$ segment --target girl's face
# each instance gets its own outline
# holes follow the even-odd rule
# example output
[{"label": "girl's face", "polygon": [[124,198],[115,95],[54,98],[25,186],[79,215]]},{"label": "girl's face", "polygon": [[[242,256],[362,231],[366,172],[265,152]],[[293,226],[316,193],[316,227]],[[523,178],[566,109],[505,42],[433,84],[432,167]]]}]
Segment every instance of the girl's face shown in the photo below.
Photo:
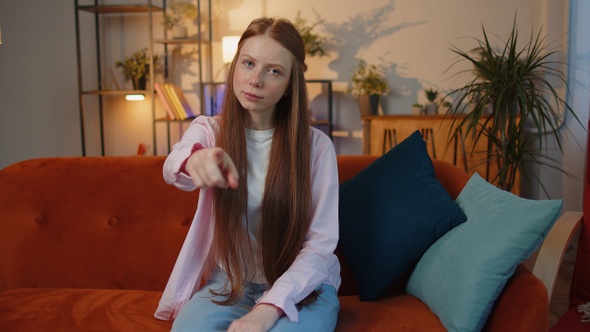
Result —
[{"label": "girl's face", "polygon": [[243,44],[234,70],[233,85],[234,93],[242,106],[250,113],[252,129],[263,130],[272,128],[272,118],[278,101],[283,98],[291,80],[292,60],[291,53],[281,45],[270,37],[263,35],[248,38]]}]

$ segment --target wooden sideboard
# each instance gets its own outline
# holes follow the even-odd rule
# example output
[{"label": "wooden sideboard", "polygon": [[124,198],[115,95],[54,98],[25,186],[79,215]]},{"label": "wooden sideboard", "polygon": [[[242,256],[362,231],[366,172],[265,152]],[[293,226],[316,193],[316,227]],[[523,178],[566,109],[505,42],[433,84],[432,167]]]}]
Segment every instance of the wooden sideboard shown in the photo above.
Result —
[{"label": "wooden sideboard", "polygon": [[[488,143],[487,138],[481,138],[473,149],[473,142],[470,137],[451,137],[452,118],[441,115],[428,115],[424,116],[408,115],[387,115],[383,116],[362,116],[363,132],[363,155],[381,155],[419,129],[427,144],[427,149],[431,158],[444,160],[465,169],[469,174],[478,173],[486,180],[491,181],[497,173],[497,166],[486,162]],[[512,192],[516,194],[520,192],[518,184]]]}]

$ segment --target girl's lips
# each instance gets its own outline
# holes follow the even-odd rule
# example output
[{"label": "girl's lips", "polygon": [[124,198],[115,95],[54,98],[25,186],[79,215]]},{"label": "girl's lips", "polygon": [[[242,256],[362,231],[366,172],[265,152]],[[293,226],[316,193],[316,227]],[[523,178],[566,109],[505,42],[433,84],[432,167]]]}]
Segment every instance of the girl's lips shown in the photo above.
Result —
[{"label": "girl's lips", "polygon": [[255,94],[247,92],[244,92],[245,97],[250,101],[255,101],[261,99],[263,98]]}]

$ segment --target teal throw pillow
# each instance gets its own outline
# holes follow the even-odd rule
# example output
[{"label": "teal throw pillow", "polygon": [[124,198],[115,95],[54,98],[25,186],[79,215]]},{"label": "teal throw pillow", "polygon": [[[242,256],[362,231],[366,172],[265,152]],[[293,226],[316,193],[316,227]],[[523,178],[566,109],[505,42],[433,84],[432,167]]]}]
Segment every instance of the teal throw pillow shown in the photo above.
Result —
[{"label": "teal throw pillow", "polygon": [[417,130],[410,136],[355,176],[340,186],[339,210],[340,234],[339,247],[345,260],[350,267],[355,277],[361,301],[374,300],[383,297],[394,283],[404,276],[406,277],[429,246],[448,231],[466,220],[465,216],[436,178],[432,162],[427,152],[425,142]]},{"label": "teal throw pillow", "polygon": [[518,264],[528,258],[540,245],[558,217],[563,204],[563,200],[528,200],[499,189],[481,178],[478,174],[474,174],[470,179],[456,200],[467,217],[467,221],[449,232],[430,247],[418,263],[409,280],[407,287],[407,292],[423,301],[440,319],[448,331],[478,331],[483,328],[495,301]]}]

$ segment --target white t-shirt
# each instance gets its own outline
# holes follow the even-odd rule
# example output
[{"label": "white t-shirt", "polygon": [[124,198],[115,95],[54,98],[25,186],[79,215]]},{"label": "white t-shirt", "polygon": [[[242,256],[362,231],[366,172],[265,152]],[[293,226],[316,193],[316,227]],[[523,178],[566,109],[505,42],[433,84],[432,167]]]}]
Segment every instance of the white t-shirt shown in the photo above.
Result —
[{"label": "white t-shirt", "polygon": [[[265,185],[265,181],[268,167],[269,155],[274,129],[259,131],[246,129],[246,138],[248,166],[248,204],[247,208],[248,222],[248,227],[254,261],[245,263],[247,274],[245,279],[255,283],[267,283],[263,270],[262,259],[259,253],[258,240],[258,230],[262,219],[261,208]],[[253,276],[251,272],[255,272]]]}]

